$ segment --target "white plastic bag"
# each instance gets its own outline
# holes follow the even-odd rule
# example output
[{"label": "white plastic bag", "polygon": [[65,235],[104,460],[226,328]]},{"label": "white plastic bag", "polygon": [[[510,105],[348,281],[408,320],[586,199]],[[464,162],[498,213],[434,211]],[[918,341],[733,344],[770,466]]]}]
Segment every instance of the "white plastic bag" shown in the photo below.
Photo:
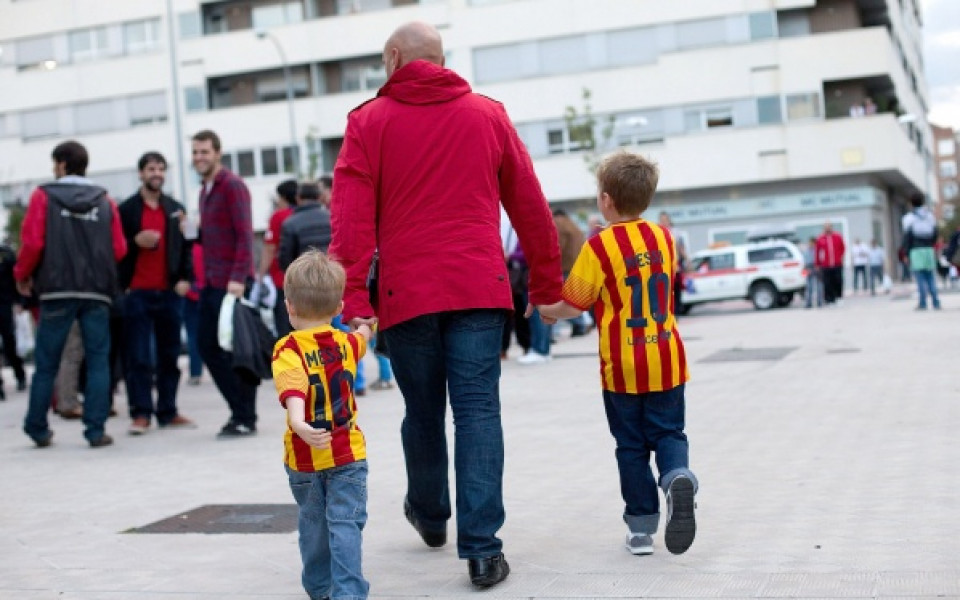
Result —
[{"label": "white plastic bag", "polygon": [[218,322],[218,341],[219,345],[224,351],[233,352],[233,316],[235,305],[238,300],[234,295],[227,293],[224,296],[219,313]]},{"label": "white plastic bag", "polygon": [[882,288],[884,293],[888,293],[891,291],[893,283],[891,278],[888,274],[884,274],[882,281]]},{"label": "white plastic bag", "polygon": [[22,358],[26,357],[35,349],[35,341],[32,317],[29,311],[23,310],[15,314],[14,320],[17,355]]}]

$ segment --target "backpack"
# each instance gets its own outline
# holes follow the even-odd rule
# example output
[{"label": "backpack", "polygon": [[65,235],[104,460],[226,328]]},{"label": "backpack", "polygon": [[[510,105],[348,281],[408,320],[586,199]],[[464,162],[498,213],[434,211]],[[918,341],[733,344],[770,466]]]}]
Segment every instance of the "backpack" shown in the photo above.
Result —
[{"label": "backpack", "polygon": [[922,211],[918,210],[913,213],[913,218],[909,224],[910,233],[916,238],[927,240],[932,239],[936,237],[936,220],[930,211]]}]

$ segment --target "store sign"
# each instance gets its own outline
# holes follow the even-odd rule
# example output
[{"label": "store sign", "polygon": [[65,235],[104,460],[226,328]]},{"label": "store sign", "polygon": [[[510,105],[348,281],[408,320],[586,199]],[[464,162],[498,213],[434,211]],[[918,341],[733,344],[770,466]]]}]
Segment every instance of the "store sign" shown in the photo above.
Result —
[{"label": "store sign", "polygon": [[874,188],[865,187],[850,189],[787,195],[781,195],[749,199],[731,200],[712,202],[698,202],[682,205],[651,207],[658,215],[661,210],[667,212],[675,225],[688,224],[730,219],[741,219],[783,214],[811,212],[828,212],[840,210],[875,206],[881,202],[882,194]]}]

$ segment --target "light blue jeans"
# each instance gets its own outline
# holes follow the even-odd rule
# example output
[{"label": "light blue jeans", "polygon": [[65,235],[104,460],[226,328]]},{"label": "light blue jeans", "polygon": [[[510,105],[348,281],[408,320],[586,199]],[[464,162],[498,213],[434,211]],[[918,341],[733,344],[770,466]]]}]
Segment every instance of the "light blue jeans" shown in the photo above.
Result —
[{"label": "light blue jeans", "polygon": [[359,600],[368,598],[369,584],[362,575],[362,531],[366,523],[367,477],[368,468],[365,459],[356,462],[313,473],[305,473],[287,469],[290,488],[299,508],[299,544],[303,566],[301,582],[311,600],[318,600],[329,597],[333,600]]}]

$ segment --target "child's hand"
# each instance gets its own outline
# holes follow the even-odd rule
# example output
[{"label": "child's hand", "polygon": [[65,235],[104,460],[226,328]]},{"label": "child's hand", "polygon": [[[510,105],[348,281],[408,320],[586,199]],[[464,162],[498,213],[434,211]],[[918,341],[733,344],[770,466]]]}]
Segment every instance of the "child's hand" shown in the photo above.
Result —
[{"label": "child's hand", "polygon": [[299,422],[295,423],[291,423],[291,429],[306,443],[313,448],[322,449],[329,448],[331,441],[331,433],[325,429],[316,429],[304,422]]}]

